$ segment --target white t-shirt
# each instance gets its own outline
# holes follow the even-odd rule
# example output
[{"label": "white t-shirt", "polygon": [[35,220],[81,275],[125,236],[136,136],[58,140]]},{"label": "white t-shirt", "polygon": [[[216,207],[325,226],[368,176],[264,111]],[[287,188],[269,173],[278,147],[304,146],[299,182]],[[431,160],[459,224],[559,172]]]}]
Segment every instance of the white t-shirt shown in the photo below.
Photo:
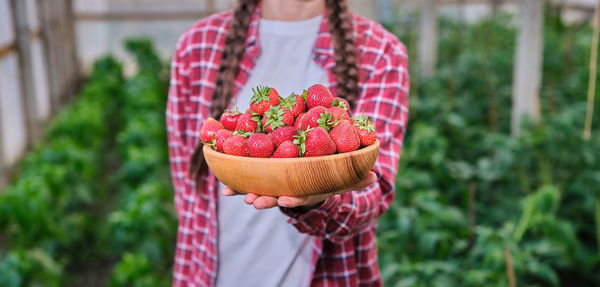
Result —
[{"label": "white t-shirt", "polygon": [[[242,196],[224,197],[220,192],[225,186],[220,183],[218,206],[218,269],[216,283],[217,287],[258,286],[308,286],[312,269],[311,261],[314,241],[312,237],[298,232],[295,227],[287,223],[287,217],[277,208],[259,211],[244,203]],[[327,72],[314,61],[312,51],[322,20],[322,15],[308,20],[288,22],[261,19],[259,23],[259,42],[261,53],[256,62],[250,78],[237,96],[237,106],[240,111],[244,111],[248,108],[252,93],[251,89],[261,84],[275,88],[283,98],[294,92],[298,93],[316,83],[327,84]]]}]

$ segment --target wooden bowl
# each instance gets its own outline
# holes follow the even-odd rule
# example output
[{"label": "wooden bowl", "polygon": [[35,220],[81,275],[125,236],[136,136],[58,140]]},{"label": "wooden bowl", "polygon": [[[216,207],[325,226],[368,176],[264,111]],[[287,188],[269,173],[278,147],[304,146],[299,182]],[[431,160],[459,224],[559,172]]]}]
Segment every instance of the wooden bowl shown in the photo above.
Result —
[{"label": "wooden bowl", "polygon": [[207,146],[203,146],[203,153],[209,168],[218,179],[225,185],[238,192],[272,196],[304,196],[335,192],[352,186],[359,182],[370,170],[378,157],[380,145],[378,139],[374,144],[352,152],[318,157],[294,158],[258,158],[234,156],[218,152]]}]

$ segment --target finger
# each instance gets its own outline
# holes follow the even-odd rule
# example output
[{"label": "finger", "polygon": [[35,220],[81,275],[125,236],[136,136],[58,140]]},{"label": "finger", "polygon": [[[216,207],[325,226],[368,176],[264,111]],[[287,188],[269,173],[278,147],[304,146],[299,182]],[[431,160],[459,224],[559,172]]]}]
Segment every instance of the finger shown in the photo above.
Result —
[{"label": "finger", "polygon": [[277,206],[277,198],[268,196],[260,196],[254,200],[253,205],[255,208],[260,210],[262,209],[266,209],[271,208]]},{"label": "finger", "polygon": [[365,177],[359,183],[366,187],[376,182],[377,180],[377,175],[373,171],[369,171]]},{"label": "finger", "polygon": [[366,188],[377,181],[377,176],[374,172],[370,171],[369,172],[359,183],[358,183],[353,187],[349,189],[351,190],[362,190]]},{"label": "finger", "polygon": [[301,206],[308,204],[309,200],[310,197],[298,197],[282,196],[278,198],[277,203],[278,205],[291,208]]},{"label": "finger", "polygon": [[227,187],[224,190],[223,188],[222,194],[225,196],[231,196],[238,195],[242,195],[242,193],[239,193]]},{"label": "finger", "polygon": [[255,194],[251,193],[250,193],[245,196],[244,201],[247,204],[252,205],[254,202],[259,196]]}]

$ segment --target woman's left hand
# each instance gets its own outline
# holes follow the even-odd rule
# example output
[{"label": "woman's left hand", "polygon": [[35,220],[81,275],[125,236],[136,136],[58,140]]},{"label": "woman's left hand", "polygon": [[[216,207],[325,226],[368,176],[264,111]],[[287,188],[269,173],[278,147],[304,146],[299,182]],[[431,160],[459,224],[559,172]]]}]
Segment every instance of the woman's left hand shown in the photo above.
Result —
[{"label": "woman's left hand", "polygon": [[[291,208],[296,207],[306,207],[308,208],[313,207],[323,202],[333,195],[346,193],[346,192],[364,189],[377,181],[377,177],[374,172],[370,171],[360,182],[350,188],[331,193],[325,194],[299,197],[285,196],[276,197],[268,196],[260,196],[252,193],[246,194],[244,199],[245,203],[253,205],[257,210],[266,209],[278,206]],[[225,196],[244,195],[234,191],[227,187],[221,192]]]}]

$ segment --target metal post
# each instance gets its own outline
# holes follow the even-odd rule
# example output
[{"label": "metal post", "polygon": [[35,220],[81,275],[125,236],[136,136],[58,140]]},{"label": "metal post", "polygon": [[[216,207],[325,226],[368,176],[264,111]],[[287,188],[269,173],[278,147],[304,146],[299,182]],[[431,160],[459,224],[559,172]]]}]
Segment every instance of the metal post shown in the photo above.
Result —
[{"label": "metal post", "polygon": [[511,129],[513,136],[519,136],[521,123],[523,116],[528,115],[535,121],[539,121],[540,116],[539,93],[541,83],[541,79],[543,43],[543,10],[544,0],[519,0],[519,33],[517,41],[517,46],[514,69],[513,82],[513,98]]},{"label": "metal post", "polygon": [[15,27],[16,33],[20,75],[21,81],[22,94],[25,98],[23,107],[26,121],[25,122],[27,130],[27,150],[32,143],[38,139],[40,134],[39,127],[39,119],[38,110],[36,104],[36,97],[31,52],[31,46],[30,31],[28,23],[26,1],[16,0],[11,0],[11,4],[13,11],[13,18],[15,22]]},{"label": "metal post", "polygon": [[426,78],[433,76],[435,73],[435,69],[437,61],[438,36],[436,7],[435,0],[423,0],[421,7],[421,16],[419,52],[419,62],[421,75]]}]

